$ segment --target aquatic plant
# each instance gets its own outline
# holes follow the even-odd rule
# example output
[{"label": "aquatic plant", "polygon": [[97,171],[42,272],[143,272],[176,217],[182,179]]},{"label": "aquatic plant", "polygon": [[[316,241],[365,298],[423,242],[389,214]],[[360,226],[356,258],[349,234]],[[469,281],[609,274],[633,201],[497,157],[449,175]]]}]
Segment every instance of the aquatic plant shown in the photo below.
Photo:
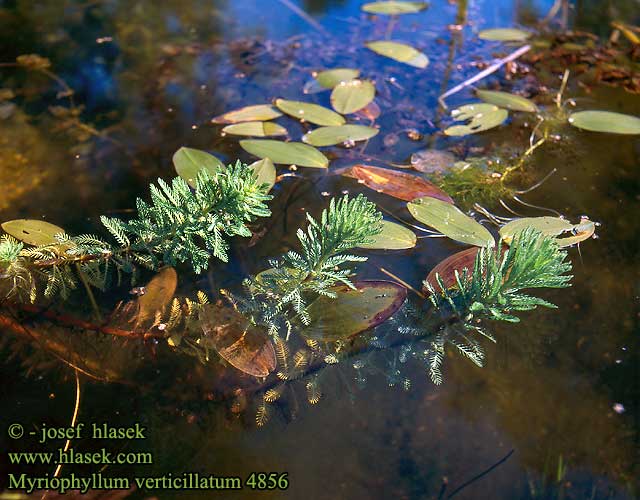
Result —
[{"label": "aquatic plant", "polygon": [[[28,296],[32,302],[36,300],[40,284],[44,284],[43,296],[50,298],[58,294],[65,298],[80,280],[90,292],[89,286],[105,289],[114,273],[120,281],[122,273],[133,273],[139,265],[154,270],[162,264],[173,265],[187,261],[197,274],[206,269],[211,256],[227,262],[229,244],[225,238],[236,236],[250,237],[252,233],[246,225],[257,217],[265,217],[271,214],[265,203],[271,196],[266,194],[267,186],[258,182],[254,172],[245,165],[238,162],[225,168],[218,168],[212,173],[205,169],[199,170],[193,191],[181,177],[174,178],[171,185],[159,178],[157,186],[150,185],[150,203],[137,199],[137,217],[127,221],[116,218],[101,217],[101,222],[118,244],[112,244],[95,235],[68,236],[62,228],[38,221],[21,220],[5,222],[2,227],[10,236],[5,235],[0,244],[0,289],[5,296]],[[15,238],[24,240],[29,246],[25,246]]]}]

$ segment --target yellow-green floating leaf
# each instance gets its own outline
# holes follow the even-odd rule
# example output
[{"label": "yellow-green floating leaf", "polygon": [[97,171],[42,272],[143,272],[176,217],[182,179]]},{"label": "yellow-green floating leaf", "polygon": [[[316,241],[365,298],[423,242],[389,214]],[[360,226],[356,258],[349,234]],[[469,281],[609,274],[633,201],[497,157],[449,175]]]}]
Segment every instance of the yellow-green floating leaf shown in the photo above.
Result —
[{"label": "yellow-green floating leaf", "polygon": [[361,125],[343,125],[332,127],[322,127],[309,132],[302,137],[303,142],[316,146],[329,146],[344,143],[348,141],[359,141],[366,140],[378,134],[379,130],[375,128]]},{"label": "yellow-green floating leaf", "polygon": [[223,128],[222,132],[233,135],[248,136],[262,137],[287,135],[287,130],[280,125],[272,122],[267,122],[257,121],[255,122],[247,122],[228,125]]},{"label": "yellow-green floating leaf", "polygon": [[531,35],[531,33],[522,30],[509,28],[498,28],[492,29],[483,30],[479,33],[479,37],[484,40],[497,41],[526,41]]},{"label": "yellow-green floating leaf", "polygon": [[362,80],[352,80],[348,82],[342,82],[333,89],[331,96],[331,103],[334,109],[340,113],[345,114],[353,113],[367,106],[375,98],[375,87],[370,81]]},{"label": "yellow-green floating leaf", "polygon": [[482,103],[475,104],[465,105],[453,110],[451,113],[452,118],[457,121],[461,121],[470,120],[468,124],[462,125],[455,125],[446,129],[444,133],[449,136],[462,136],[482,132],[500,125],[508,118],[508,111],[500,108],[492,104]]},{"label": "yellow-green floating leaf", "polygon": [[315,77],[320,86],[327,89],[332,89],[337,85],[343,82],[347,82],[357,78],[360,74],[359,69],[343,68],[338,68],[334,69],[319,72]]},{"label": "yellow-green floating leaf", "polygon": [[242,140],[239,145],[249,153],[260,158],[267,158],[271,159],[273,163],[320,168],[328,168],[329,160],[322,153],[315,148],[306,144],[294,142],[284,142],[273,140]]},{"label": "yellow-green floating leaf", "polygon": [[524,97],[500,91],[482,90],[477,90],[476,93],[479,98],[485,102],[495,105],[499,107],[515,111],[530,112],[534,113],[538,111],[536,104]]},{"label": "yellow-green floating leaf", "polygon": [[575,226],[568,221],[559,217],[544,216],[544,217],[521,218],[513,220],[509,222],[500,228],[500,235],[505,243],[510,244],[514,236],[523,230],[528,227],[532,227],[539,231],[546,236],[556,236],[571,230]]},{"label": "yellow-green floating leaf", "polygon": [[390,41],[374,41],[366,44],[366,47],[378,54],[395,60],[415,67],[423,69],[429,64],[429,60],[427,56],[413,47],[409,45],[402,43]]},{"label": "yellow-green floating leaf", "polygon": [[602,111],[582,111],[571,114],[568,120],[571,125],[578,128],[590,131],[630,135],[640,134],[640,118],[630,115],[612,112]]},{"label": "yellow-green floating leaf", "polygon": [[[557,217],[536,217],[532,218],[521,218],[513,220],[501,227],[500,232],[501,238],[509,245],[514,237],[523,230],[528,227],[532,227],[539,231],[546,236],[556,237],[556,241],[560,247],[570,246],[576,244],[589,238],[595,233],[596,224],[584,216],[578,224],[573,224],[565,219]],[[570,233],[571,236],[559,238],[559,236],[565,233]]]},{"label": "yellow-green floating leaf", "polygon": [[317,104],[281,99],[277,99],[275,103],[278,109],[291,116],[310,123],[323,126],[338,126],[345,123],[345,119],[339,114],[331,110]]},{"label": "yellow-green floating leaf", "polygon": [[1,226],[6,233],[23,242],[29,245],[37,246],[55,244],[60,242],[54,236],[65,233],[64,229],[58,226],[42,220],[22,219],[18,219],[5,222]]},{"label": "yellow-green floating leaf", "polygon": [[256,173],[258,182],[261,184],[268,184],[270,190],[274,186],[276,179],[276,170],[272,160],[268,158],[264,158],[253,163],[249,165],[249,168],[253,170]]},{"label": "yellow-green floating leaf", "polygon": [[414,248],[418,240],[414,232],[401,225],[390,221],[382,220],[382,232],[372,237],[373,242],[366,244],[360,245],[359,248],[372,249],[397,250]]},{"label": "yellow-green floating leaf", "polygon": [[248,106],[232,111],[223,114],[216,117],[211,120],[212,123],[227,124],[251,121],[268,121],[282,116],[283,115],[271,105],[267,104],[263,104],[261,105],[256,105]]},{"label": "yellow-green floating leaf", "polygon": [[178,175],[188,183],[191,187],[195,187],[196,180],[198,172],[202,169],[206,169],[209,173],[214,174],[219,167],[224,167],[224,164],[216,157],[204,151],[185,147],[181,147],[173,156],[173,164]]},{"label": "yellow-green floating leaf", "polygon": [[428,6],[427,2],[405,1],[398,1],[382,1],[367,3],[362,6],[362,11],[369,13],[391,15],[407,14],[412,13],[417,13],[427,8]]},{"label": "yellow-green floating leaf", "polygon": [[453,240],[481,247],[486,246],[493,246],[495,243],[493,237],[489,231],[474,219],[465,214],[452,204],[430,197],[422,197],[414,200],[408,203],[407,207],[412,215],[419,221],[435,229]]},{"label": "yellow-green floating leaf", "polygon": [[579,224],[575,225],[571,231],[573,235],[568,237],[558,238],[556,240],[560,248],[574,245],[592,237],[594,235],[596,227],[596,223],[583,216]]}]

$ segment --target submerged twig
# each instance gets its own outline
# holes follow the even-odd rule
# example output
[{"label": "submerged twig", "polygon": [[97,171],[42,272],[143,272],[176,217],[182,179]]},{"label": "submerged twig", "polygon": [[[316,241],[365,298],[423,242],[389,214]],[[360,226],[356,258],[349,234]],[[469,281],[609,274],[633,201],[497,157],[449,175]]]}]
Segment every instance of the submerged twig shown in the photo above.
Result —
[{"label": "submerged twig", "polygon": [[312,18],[305,12],[297,6],[288,0],[279,0],[281,4],[282,4],[304,20],[315,29],[325,35],[329,35],[327,31],[316,21]]},{"label": "submerged twig", "polygon": [[523,55],[531,49],[531,45],[525,45],[508,56],[499,60],[484,70],[441,95],[438,99],[439,104],[444,108],[448,110],[445,99],[495,72],[500,69],[503,65],[516,59]]}]

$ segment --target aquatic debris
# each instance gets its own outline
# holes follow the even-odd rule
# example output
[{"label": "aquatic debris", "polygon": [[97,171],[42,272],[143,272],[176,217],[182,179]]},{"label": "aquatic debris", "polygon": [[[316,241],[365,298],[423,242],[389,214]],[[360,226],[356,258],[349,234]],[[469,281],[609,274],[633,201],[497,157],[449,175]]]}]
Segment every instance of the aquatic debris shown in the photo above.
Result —
[{"label": "aquatic debris", "polygon": [[455,156],[450,152],[434,149],[427,149],[414,153],[411,157],[411,164],[412,168],[420,172],[429,174],[445,172],[455,164],[456,160]]},{"label": "aquatic debris", "polygon": [[200,311],[199,318],[204,335],[201,343],[210,344],[224,360],[239,370],[255,377],[267,377],[276,367],[276,358],[273,345],[266,333],[251,323],[235,309],[219,304],[205,304]]},{"label": "aquatic debris", "polygon": [[429,273],[424,282],[423,292],[427,293],[429,292],[425,285],[429,284],[435,291],[441,291],[441,288],[436,277],[437,274],[446,288],[452,288],[457,286],[456,271],[457,271],[461,280],[463,277],[463,271],[466,267],[469,271],[467,278],[470,279],[471,272],[473,271],[475,259],[480,249],[479,247],[472,247],[456,253],[446,258],[436,265]]},{"label": "aquatic debris", "polygon": [[405,201],[410,201],[417,198],[428,196],[436,198],[448,203],[453,203],[452,197],[430,182],[418,176],[385,168],[365,165],[355,165],[341,172],[342,175],[357,179],[362,183],[369,188]]}]

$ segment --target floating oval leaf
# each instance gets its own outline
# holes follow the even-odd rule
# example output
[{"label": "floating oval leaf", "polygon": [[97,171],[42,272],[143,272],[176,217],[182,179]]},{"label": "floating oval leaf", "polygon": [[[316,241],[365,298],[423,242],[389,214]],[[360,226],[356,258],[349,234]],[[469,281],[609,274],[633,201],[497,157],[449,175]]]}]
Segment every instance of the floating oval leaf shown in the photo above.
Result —
[{"label": "floating oval leaf", "polygon": [[270,158],[264,158],[253,163],[248,166],[255,172],[257,177],[257,181],[261,184],[269,184],[269,191],[275,185],[276,177],[276,170],[274,164]]},{"label": "floating oval leaf", "polygon": [[508,111],[491,104],[483,103],[479,103],[462,106],[452,111],[451,116],[457,121],[471,120],[467,125],[456,125],[448,128],[443,132],[449,136],[462,136],[481,132],[495,127],[503,123],[508,118]]},{"label": "floating oval leaf", "polygon": [[58,226],[42,220],[22,219],[18,219],[5,222],[1,226],[6,233],[23,242],[29,245],[38,246],[56,244],[60,242],[54,236],[65,233],[64,229]]},{"label": "floating oval leaf", "polygon": [[499,41],[526,41],[532,34],[522,30],[509,28],[497,28],[495,29],[491,29],[483,30],[479,33],[479,37],[484,40]]},{"label": "floating oval leaf", "polygon": [[341,174],[358,180],[369,188],[405,201],[410,201],[417,198],[428,197],[433,197],[448,203],[454,203],[449,195],[433,184],[420,177],[406,173],[374,166],[362,165],[355,165]]},{"label": "floating oval leaf", "polygon": [[263,104],[261,105],[254,105],[245,107],[219,115],[211,120],[212,123],[223,124],[227,124],[243,122],[260,121],[268,121],[282,116],[282,114],[271,105],[267,104]]},{"label": "floating oval leaf", "polygon": [[228,125],[222,129],[222,132],[233,135],[248,136],[262,137],[286,135],[288,133],[286,129],[280,125],[272,122],[267,122],[258,121],[254,122],[247,122]]},{"label": "floating oval leaf", "polygon": [[188,183],[191,187],[195,187],[197,175],[200,170],[204,168],[210,173],[213,174],[221,167],[225,165],[216,157],[204,151],[185,147],[181,147],[173,156],[173,161],[174,167],[178,175]]},{"label": "floating oval leaf", "polygon": [[275,103],[278,109],[291,116],[317,125],[326,126],[338,126],[345,123],[344,117],[337,113],[320,105],[298,101],[293,101],[281,99],[277,99]]},{"label": "floating oval leaf", "polygon": [[395,60],[415,67],[423,69],[429,64],[429,60],[427,56],[413,47],[409,45],[402,43],[390,41],[375,41],[365,44],[367,47],[378,54]]},{"label": "floating oval leaf", "polygon": [[407,207],[412,215],[419,221],[435,229],[453,240],[481,247],[486,246],[493,246],[495,243],[493,237],[489,231],[474,219],[465,214],[453,205],[431,197],[424,197],[412,201],[408,203]]},{"label": "floating oval leaf", "polygon": [[371,249],[396,250],[407,249],[415,247],[417,240],[415,233],[402,225],[390,221],[382,220],[382,232],[372,237],[372,242],[367,244],[359,245],[360,248]]},{"label": "floating oval leaf", "polygon": [[207,304],[202,307],[199,317],[205,336],[203,340],[210,343],[220,356],[236,368],[247,374],[257,377],[265,377],[275,369],[276,365],[275,351],[269,337],[262,330],[248,322],[239,312],[232,308],[217,304]]},{"label": "floating oval leaf", "polygon": [[640,134],[640,118],[633,116],[619,113],[603,111],[581,111],[571,114],[568,120],[570,124],[578,128],[591,131],[630,135]]},{"label": "floating oval leaf", "polygon": [[564,233],[570,233],[573,235],[562,238],[556,238],[557,243],[561,247],[573,245],[590,238],[595,232],[596,224],[584,216],[578,224],[574,224],[564,219],[557,217],[536,217],[534,218],[521,218],[513,220],[501,227],[500,234],[505,243],[510,244],[513,239],[513,237],[529,226],[539,230],[543,235],[556,237]]},{"label": "floating oval leaf", "polygon": [[476,93],[479,98],[486,102],[497,106],[503,108],[515,111],[532,112],[537,113],[538,109],[535,103],[524,97],[500,91],[482,90],[476,90]]},{"label": "floating oval leaf", "polygon": [[[425,282],[431,285],[432,288],[438,292],[442,291],[436,279],[436,274],[438,275],[447,289],[457,286],[457,282],[455,276],[455,271],[457,270],[461,280],[465,268],[469,270],[469,276],[473,270],[476,256],[480,249],[477,247],[473,247],[454,254],[448,257],[435,266],[428,275]],[[428,293],[426,286],[422,289]]]},{"label": "floating oval leaf", "polygon": [[335,69],[327,70],[319,72],[315,77],[320,86],[327,89],[332,89],[339,84],[343,82],[347,82],[356,79],[360,75],[360,71],[358,69],[342,68],[337,68]]},{"label": "floating oval leaf", "polygon": [[284,142],[272,140],[242,140],[239,145],[249,153],[261,158],[269,158],[274,163],[320,168],[327,168],[329,161],[322,153],[313,147],[306,144],[294,142]]},{"label": "floating oval leaf", "polygon": [[447,170],[454,166],[456,159],[452,153],[445,151],[433,149],[427,149],[413,154],[411,157],[411,166],[416,170],[425,173],[439,173]]},{"label": "floating oval leaf", "polygon": [[336,287],[334,291],[338,294],[336,298],[321,296],[309,305],[308,310],[312,322],[302,330],[301,334],[308,338],[328,342],[347,339],[382,323],[395,313],[402,305],[406,298],[407,292],[405,288],[395,283],[386,281],[362,281],[354,283],[355,290],[345,286]]},{"label": "floating oval leaf", "polygon": [[581,242],[592,237],[594,235],[597,224],[587,218],[582,218],[579,224],[575,225],[572,230],[573,236],[562,238],[557,238],[558,246],[561,248],[573,245]]},{"label": "floating oval leaf", "polygon": [[349,125],[322,127],[309,132],[302,137],[303,142],[316,146],[329,146],[343,143],[349,141],[359,141],[366,140],[378,134],[378,129],[361,125]]},{"label": "floating oval leaf", "polygon": [[340,113],[345,114],[353,113],[367,106],[375,98],[375,87],[371,82],[364,80],[352,80],[348,82],[342,82],[333,89],[331,96],[331,103],[334,109]]},{"label": "floating oval leaf", "polygon": [[367,3],[362,6],[362,11],[369,13],[391,15],[395,15],[413,13],[417,13],[427,8],[428,6],[427,2],[405,1],[396,0],[398,1],[382,1]]},{"label": "floating oval leaf", "polygon": [[501,237],[505,243],[510,244],[514,236],[519,233],[524,229],[528,227],[532,227],[536,229],[546,236],[556,236],[573,229],[574,225],[564,219],[556,217],[543,216],[545,217],[522,218],[516,219],[509,222],[501,227],[499,232]]}]

